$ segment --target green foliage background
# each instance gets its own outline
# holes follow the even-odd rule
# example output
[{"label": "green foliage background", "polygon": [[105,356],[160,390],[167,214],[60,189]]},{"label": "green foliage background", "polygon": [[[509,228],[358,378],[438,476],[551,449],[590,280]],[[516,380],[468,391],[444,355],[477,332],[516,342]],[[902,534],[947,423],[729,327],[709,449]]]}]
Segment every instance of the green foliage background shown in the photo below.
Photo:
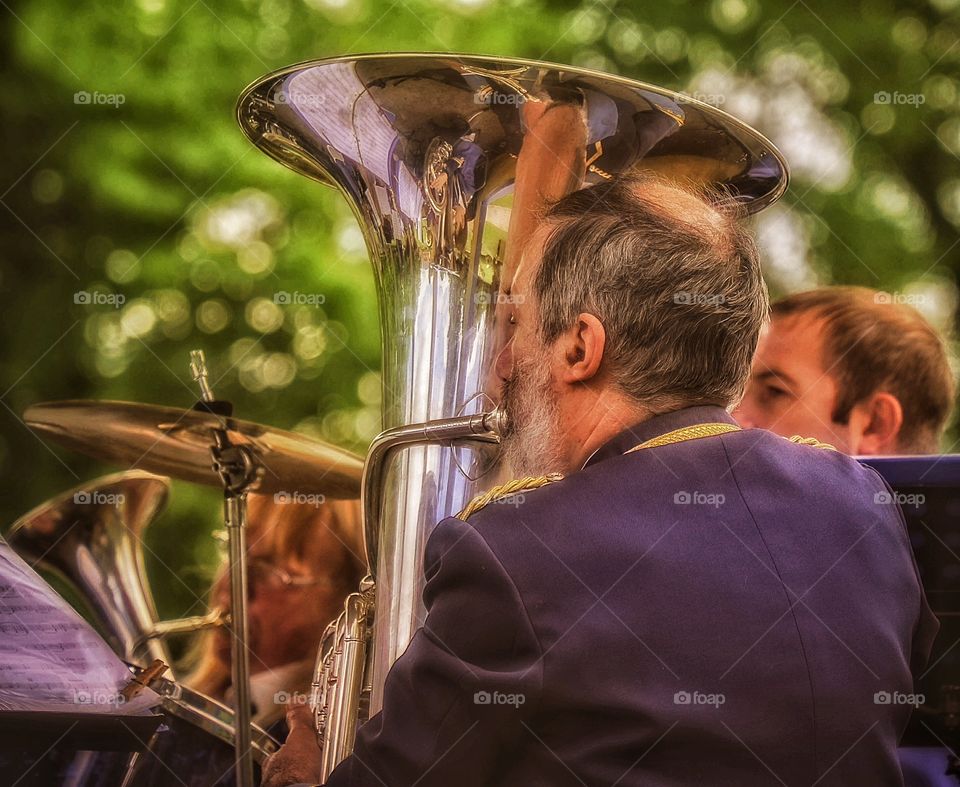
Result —
[{"label": "green foliage background", "polygon": [[[154,0],[109,4],[22,0],[1,7],[0,93],[3,97],[0,223],[3,338],[0,455],[4,525],[47,498],[112,469],[44,444],[18,418],[30,403],[65,398],[113,398],[188,407],[196,397],[187,366],[190,348],[205,348],[219,395],[233,400],[240,416],[311,433],[360,451],[377,430],[379,341],[372,277],[353,217],[337,195],[284,169],[253,149],[235,127],[234,102],[242,87],[267,71],[310,58],[373,51],[450,50],[536,58],[590,66],[703,95],[757,125],[784,149],[794,166],[793,187],[762,229],[771,284],[776,292],[820,282],[850,282],[925,296],[930,315],[946,328],[955,321],[960,213],[960,91],[960,23],[955,0],[813,4],[803,0],[714,0],[707,3],[549,0],[262,0]],[[215,553],[209,533],[220,524],[217,492],[175,483],[170,507],[147,536],[149,568],[162,615],[197,613]],[[271,297],[278,290],[324,293],[325,305],[277,312]],[[78,291],[124,294],[123,308],[75,304]],[[122,104],[75,103],[80,91],[122,96]]]}]

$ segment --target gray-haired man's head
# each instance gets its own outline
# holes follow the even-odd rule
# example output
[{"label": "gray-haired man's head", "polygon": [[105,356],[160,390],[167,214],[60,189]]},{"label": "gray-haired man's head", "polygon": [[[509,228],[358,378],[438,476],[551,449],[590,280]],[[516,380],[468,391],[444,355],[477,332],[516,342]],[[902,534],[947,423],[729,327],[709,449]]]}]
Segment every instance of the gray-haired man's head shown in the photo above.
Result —
[{"label": "gray-haired man's head", "polygon": [[585,452],[647,415],[706,403],[730,408],[742,395],[761,328],[768,314],[768,298],[753,240],[739,222],[739,213],[730,199],[702,193],[651,176],[622,178],[572,193],[553,205],[530,241],[507,291],[512,335],[497,361],[497,372],[504,383],[503,402],[512,423],[504,442],[511,463],[518,474],[576,469]]}]

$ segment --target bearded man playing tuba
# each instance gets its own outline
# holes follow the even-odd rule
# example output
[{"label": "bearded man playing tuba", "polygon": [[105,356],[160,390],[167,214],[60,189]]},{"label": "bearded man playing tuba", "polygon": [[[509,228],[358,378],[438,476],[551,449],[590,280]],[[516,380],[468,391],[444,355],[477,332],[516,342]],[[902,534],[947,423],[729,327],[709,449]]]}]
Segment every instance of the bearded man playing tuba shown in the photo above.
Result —
[{"label": "bearded man playing tuba", "polygon": [[[769,303],[755,246],[730,203],[653,177],[624,177],[567,195],[546,210],[506,288],[510,328],[496,366],[509,423],[504,443],[511,466],[526,482],[437,524],[426,546],[426,620],[386,678],[383,708],[359,729],[354,750],[325,783],[338,786],[719,785],[897,785],[902,782],[895,749],[912,707],[890,699],[909,695],[938,629],[919,582],[901,515],[877,473],[817,441],[792,441],[760,429],[740,429],[728,413],[742,395]],[[319,751],[308,713],[292,711],[289,741],[267,766],[267,785],[317,782]]]}]

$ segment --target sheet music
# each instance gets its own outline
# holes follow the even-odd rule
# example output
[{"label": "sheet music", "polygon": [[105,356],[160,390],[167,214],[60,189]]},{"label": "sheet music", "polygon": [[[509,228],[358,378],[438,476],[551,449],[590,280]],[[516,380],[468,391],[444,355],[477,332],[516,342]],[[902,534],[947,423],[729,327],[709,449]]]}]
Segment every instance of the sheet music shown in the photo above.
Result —
[{"label": "sheet music", "polygon": [[119,693],[132,677],[131,671],[109,647],[91,626],[0,538],[0,712],[12,710],[134,715],[148,713],[149,708],[159,704],[159,698],[151,689],[145,689],[129,702]]}]

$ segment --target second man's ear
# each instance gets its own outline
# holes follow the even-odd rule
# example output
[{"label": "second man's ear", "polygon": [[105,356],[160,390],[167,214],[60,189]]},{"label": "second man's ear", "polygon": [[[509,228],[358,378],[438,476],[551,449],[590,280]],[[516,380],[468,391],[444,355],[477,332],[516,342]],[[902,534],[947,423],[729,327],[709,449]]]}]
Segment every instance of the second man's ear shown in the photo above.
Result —
[{"label": "second man's ear", "polygon": [[903,408],[897,397],[892,394],[883,391],[874,393],[854,408],[860,432],[856,453],[863,455],[874,455],[898,452],[899,433],[903,424]]}]

